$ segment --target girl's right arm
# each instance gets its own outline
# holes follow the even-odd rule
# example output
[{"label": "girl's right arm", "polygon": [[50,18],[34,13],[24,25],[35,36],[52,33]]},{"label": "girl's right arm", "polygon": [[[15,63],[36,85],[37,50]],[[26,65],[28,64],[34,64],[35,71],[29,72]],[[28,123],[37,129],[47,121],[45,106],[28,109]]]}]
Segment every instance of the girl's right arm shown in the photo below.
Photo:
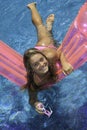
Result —
[{"label": "girl's right arm", "polygon": [[37,96],[38,92],[36,91],[29,90],[29,101],[30,105],[35,107],[35,103],[38,102]]},{"label": "girl's right arm", "polygon": [[36,91],[31,91],[30,89],[29,94],[29,102],[31,106],[35,107],[35,110],[40,114],[44,114],[43,110],[40,106],[39,104],[41,104],[41,106],[43,106],[43,102],[42,104],[39,100],[38,102],[37,96],[38,92]]}]

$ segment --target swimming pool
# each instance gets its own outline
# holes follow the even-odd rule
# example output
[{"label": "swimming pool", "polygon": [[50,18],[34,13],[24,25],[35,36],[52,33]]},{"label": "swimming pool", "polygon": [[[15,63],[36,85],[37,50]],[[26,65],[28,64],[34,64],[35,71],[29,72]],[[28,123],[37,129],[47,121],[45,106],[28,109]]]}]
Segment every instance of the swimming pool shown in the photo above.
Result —
[{"label": "swimming pool", "polygon": [[[14,84],[6,79],[4,77],[0,76],[0,98],[1,96],[0,105],[0,129],[3,130],[49,130],[86,130],[87,128],[87,93],[86,95],[87,89],[87,72],[85,71],[87,67],[87,64],[86,64],[80,68],[69,76],[64,79],[53,87],[48,90],[39,93],[39,98],[47,104],[50,105],[53,111],[53,115],[49,118],[45,116],[38,115],[30,106],[28,103],[28,95],[26,90],[24,91],[20,91],[19,87]],[[21,0],[9,1],[11,0],[4,1],[0,0],[0,39],[16,50],[18,52],[23,55],[24,51],[29,47],[33,47],[35,44],[37,40],[36,32],[34,26],[32,25],[30,12],[29,11],[25,6],[29,3],[33,1],[31,0],[24,0],[26,1]],[[57,0],[59,1],[53,0],[36,0],[38,9],[40,13],[42,16],[44,23],[46,19],[46,18],[50,13],[54,13],[55,15],[55,21],[53,26],[53,30],[54,38],[60,42],[61,43],[70,25],[74,19],[77,14],[79,9],[81,6],[85,1],[86,0],[76,0],[72,1],[68,0]]]}]

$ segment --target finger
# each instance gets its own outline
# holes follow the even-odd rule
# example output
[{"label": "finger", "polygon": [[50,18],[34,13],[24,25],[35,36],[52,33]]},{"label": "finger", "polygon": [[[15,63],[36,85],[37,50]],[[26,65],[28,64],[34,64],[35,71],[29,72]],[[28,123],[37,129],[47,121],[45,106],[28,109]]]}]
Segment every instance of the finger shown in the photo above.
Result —
[{"label": "finger", "polygon": [[69,63],[70,67],[69,70],[74,70],[73,66],[71,66],[73,65]]},{"label": "finger", "polygon": [[64,70],[62,71],[65,76],[67,75],[67,71],[66,73]]},{"label": "finger", "polygon": [[73,70],[71,69],[70,69],[66,71],[63,70],[64,75],[66,76],[70,74],[70,72],[71,74]]},{"label": "finger", "polygon": [[68,75],[72,73],[74,70],[73,69],[69,69],[67,72]]}]

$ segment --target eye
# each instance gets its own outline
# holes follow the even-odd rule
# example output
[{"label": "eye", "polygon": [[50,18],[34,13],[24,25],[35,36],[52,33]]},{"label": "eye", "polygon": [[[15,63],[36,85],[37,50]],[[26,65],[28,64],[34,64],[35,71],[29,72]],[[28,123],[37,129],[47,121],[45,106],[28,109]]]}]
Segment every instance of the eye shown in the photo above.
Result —
[{"label": "eye", "polygon": [[35,64],[32,66],[36,67],[40,64],[36,63],[33,63]]},{"label": "eye", "polygon": [[44,62],[44,58],[40,58],[41,63],[43,60]]}]

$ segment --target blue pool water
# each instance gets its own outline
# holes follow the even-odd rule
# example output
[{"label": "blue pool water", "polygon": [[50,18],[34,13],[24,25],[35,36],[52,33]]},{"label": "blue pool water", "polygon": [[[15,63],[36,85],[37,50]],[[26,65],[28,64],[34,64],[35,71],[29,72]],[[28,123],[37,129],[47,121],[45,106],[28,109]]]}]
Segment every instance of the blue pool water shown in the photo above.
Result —
[{"label": "blue pool water", "polygon": [[[27,90],[21,91],[19,87],[5,78],[1,76],[0,77],[0,130],[87,130],[87,70],[87,62],[85,65],[81,67],[70,75],[71,76],[68,76],[60,82],[48,90],[43,91],[39,93],[39,97],[44,103],[48,104],[52,108],[53,112],[52,116],[49,118],[45,116],[39,115],[34,111],[28,103],[28,95]],[[31,0],[0,0],[0,39],[6,43],[22,55],[27,48],[34,47],[35,44],[37,40],[37,36],[35,28],[32,24],[30,11],[27,9],[26,5],[31,2],[34,2]],[[81,6],[85,1],[86,0],[36,0],[37,4],[37,7],[42,17],[44,22],[50,13],[54,13],[55,15],[55,21],[53,26],[53,30],[54,38],[61,43],[70,25],[74,19],[78,12]]]}]

